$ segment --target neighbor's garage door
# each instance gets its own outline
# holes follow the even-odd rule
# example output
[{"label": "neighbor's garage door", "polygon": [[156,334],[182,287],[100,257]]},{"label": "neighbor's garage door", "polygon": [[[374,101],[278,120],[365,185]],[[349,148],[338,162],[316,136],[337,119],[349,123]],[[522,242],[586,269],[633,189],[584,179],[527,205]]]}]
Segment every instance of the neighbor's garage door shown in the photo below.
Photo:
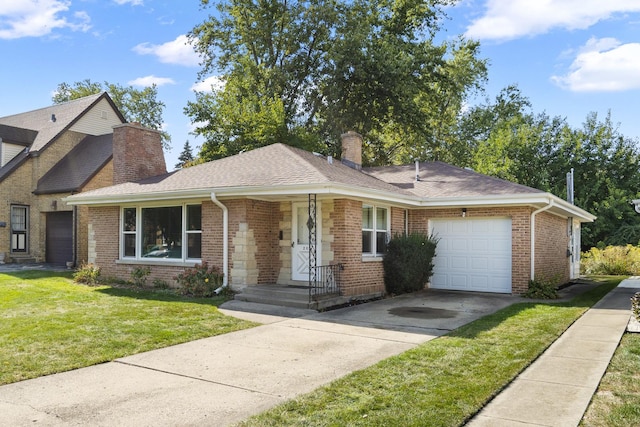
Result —
[{"label": "neighbor's garage door", "polygon": [[46,262],[53,263],[63,264],[69,261],[73,261],[73,220],[72,211],[64,212],[51,212],[47,213],[46,234]]},{"label": "neighbor's garage door", "polygon": [[431,280],[431,288],[457,290],[504,293],[511,293],[511,273],[512,257],[511,218],[491,218],[487,219],[465,218],[458,219],[440,219],[430,220],[431,233],[439,239],[434,260],[434,271]]}]

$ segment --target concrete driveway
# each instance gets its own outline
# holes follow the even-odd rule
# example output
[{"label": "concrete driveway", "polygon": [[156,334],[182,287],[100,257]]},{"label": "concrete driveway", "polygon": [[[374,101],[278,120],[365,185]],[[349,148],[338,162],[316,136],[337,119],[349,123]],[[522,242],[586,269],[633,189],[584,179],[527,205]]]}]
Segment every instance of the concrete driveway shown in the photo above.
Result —
[{"label": "concrete driveway", "polygon": [[260,322],[262,326],[127,357],[108,363],[0,387],[0,425],[24,426],[43,425],[90,425],[99,426],[126,425],[147,426],[210,425],[222,426],[235,423],[303,393],[309,392],[349,373],[410,349],[462,325],[522,299],[507,295],[433,291],[417,293],[322,313],[303,310],[274,308],[248,303],[228,302],[222,310],[227,314]]}]

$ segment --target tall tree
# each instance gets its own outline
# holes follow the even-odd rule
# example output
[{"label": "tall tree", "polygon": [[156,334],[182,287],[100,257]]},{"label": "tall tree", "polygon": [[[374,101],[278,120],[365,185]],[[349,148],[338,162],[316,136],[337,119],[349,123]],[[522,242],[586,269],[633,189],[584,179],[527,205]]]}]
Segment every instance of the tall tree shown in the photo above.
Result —
[{"label": "tall tree", "polygon": [[177,169],[190,166],[193,163],[195,159],[193,154],[193,150],[188,140],[184,144],[182,153],[178,156],[178,162],[175,166],[176,170]]},{"label": "tall tree", "polygon": [[[339,155],[337,143],[340,133],[353,129],[365,135],[368,145],[364,155],[371,164],[403,160],[417,153],[423,154],[429,151],[429,144],[441,144],[435,134],[438,129],[446,129],[451,125],[441,126],[439,117],[456,117],[468,92],[480,86],[486,74],[486,63],[478,58],[478,44],[460,39],[454,42],[434,43],[443,6],[450,4],[451,0],[302,0],[295,2],[284,0],[223,0],[215,4],[220,18],[212,16],[192,30],[190,37],[196,49],[204,58],[200,78],[213,74],[221,77],[226,84],[221,90],[196,94],[196,100],[188,104],[185,111],[194,122],[205,123],[194,131],[205,138],[201,154],[204,158],[216,158],[275,142],[282,142]],[[398,140],[393,131],[401,126],[408,139]],[[211,7],[213,2],[201,0],[203,8]]]},{"label": "tall tree", "polygon": [[170,135],[162,130],[164,108],[165,104],[157,99],[158,93],[156,84],[139,90],[131,86],[124,86],[117,84],[92,82],[89,78],[72,84],[64,82],[59,84],[52,98],[53,103],[57,104],[106,91],[110,96],[120,111],[128,122],[137,122],[147,127],[161,132],[164,149],[170,149]]},{"label": "tall tree", "polygon": [[[599,245],[637,243],[640,239],[640,219],[629,201],[640,197],[640,152],[637,141],[620,134],[608,115],[601,121],[595,112],[589,114],[581,128],[572,128],[563,118],[531,113],[526,98],[516,97],[507,98],[499,96],[494,104],[489,104],[470,113],[474,118],[484,118],[476,121],[475,127],[482,140],[478,140],[472,163],[473,168],[479,172],[499,177],[550,192],[562,198],[566,197],[566,173],[573,168],[575,175],[575,204],[596,215],[598,219],[593,223],[583,225],[582,244],[584,249]],[[494,123],[484,128],[478,123]]]}]

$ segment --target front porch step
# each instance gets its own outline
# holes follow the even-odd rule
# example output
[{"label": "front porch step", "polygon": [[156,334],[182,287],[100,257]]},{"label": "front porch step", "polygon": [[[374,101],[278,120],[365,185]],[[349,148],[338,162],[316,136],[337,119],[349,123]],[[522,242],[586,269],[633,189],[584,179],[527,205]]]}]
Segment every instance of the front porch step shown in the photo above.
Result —
[{"label": "front porch step", "polygon": [[257,286],[246,286],[241,293],[235,295],[235,299],[241,301],[260,303],[265,304],[298,308],[312,308],[309,303],[309,292],[307,287],[300,287],[273,285],[259,285]]},{"label": "front porch step", "polygon": [[349,299],[339,296],[325,296],[316,301],[309,302],[309,289],[305,286],[268,285],[246,286],[242,292],[235,295],[234,299],[241,301],[288,307],[309,309],[320,310],[343,304]]}]

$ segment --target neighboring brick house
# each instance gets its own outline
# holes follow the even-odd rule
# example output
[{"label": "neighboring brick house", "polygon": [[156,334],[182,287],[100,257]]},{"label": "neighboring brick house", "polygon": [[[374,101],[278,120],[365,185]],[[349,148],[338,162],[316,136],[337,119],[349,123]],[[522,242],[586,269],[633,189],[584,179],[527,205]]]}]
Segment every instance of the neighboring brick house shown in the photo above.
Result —
[{"label": "neighboring brick house", "polygon": [[344,297],[361,298],[384,294],[382,258],[387,238],[396,233],[419,231],[436,234],[439,239],[431,288],[508,293],[524,293],[531,277],[554,278],[562,283],[577,275],[580,223],[593,221],[595,216],[551,194],[438,162],[364,169],[360,166],[362,139],[356,132],[344,134],[342,162],[280,143],[144,180],[99,189],[65,198],[71,206],[89,206],[89,261],[98,265],[106,276],[128,279],[138,266],[150,266],[150,278],[173,282],[176,274],[203,261],[221,268],[231,289],[239,291],[250,285],[309,285],[309,270],[316,286],[315,266],[341,265],[341,292]]},{"label": "neighboring brick house", "polygon": [[[63,202],[63,198],[81,192],[112,185],[121,181],[117,173],[114,178],[114,164],[121,166],[130,160],[119,161],[114,151],[127,145],[137,163],[148,162],[136,152],[137,140],[150,133],[158,134],[135,125],[124,124],[125,120],[107,94],[103,93],[28,112],[0,118],[0,251],[4,262],[22,262],[79,263],[88,259],[87,207],[72,207]],[[167,172],[161,148],[153,156],[154,168],[146,174],[139,174],[137,179]],[[139,134],[131,135],[132,129]]]}]

